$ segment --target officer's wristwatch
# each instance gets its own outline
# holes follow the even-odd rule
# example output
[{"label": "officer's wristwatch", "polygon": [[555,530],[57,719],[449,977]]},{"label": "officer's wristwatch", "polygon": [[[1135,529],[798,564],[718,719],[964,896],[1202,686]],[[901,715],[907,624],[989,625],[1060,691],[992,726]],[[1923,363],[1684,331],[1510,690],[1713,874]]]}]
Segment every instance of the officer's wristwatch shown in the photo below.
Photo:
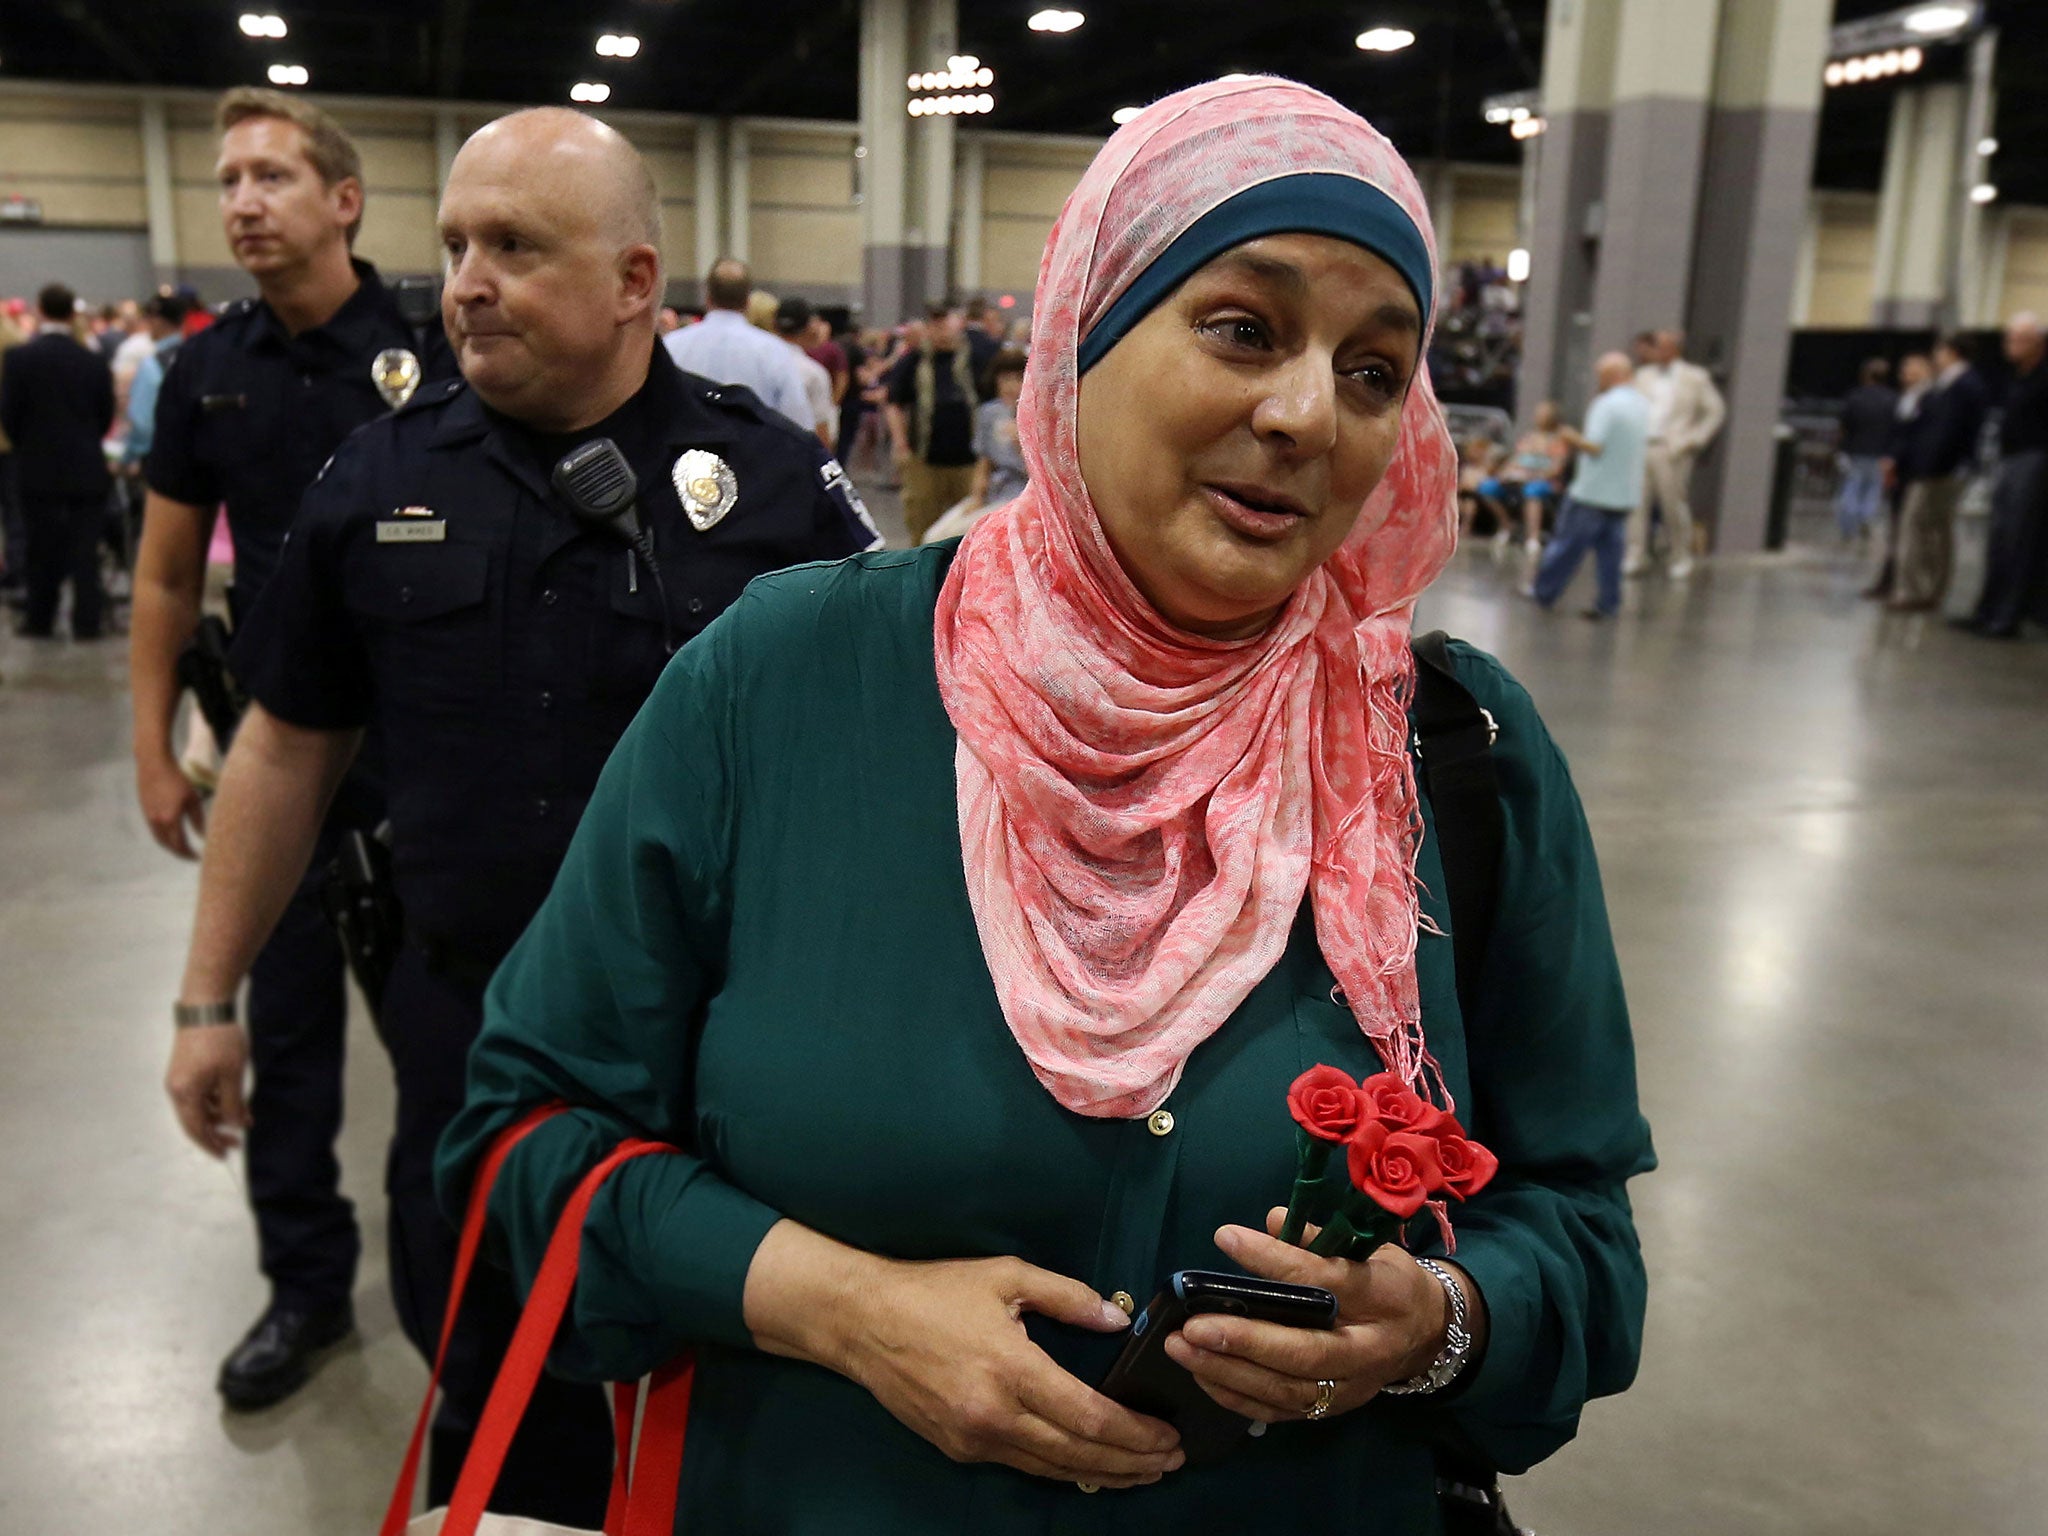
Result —
[{"label": "officer's wristwatch", "polygon": [[200,1004],[174,1003],[174,1023],[178,1029],[237,1023],[237,1003],[231,999],[226,1001]]},{"label": "officer's wristwatch", "polygon": [[1440,1283],[1446,1294],[1451,1314],[1447,1328],[1445,1345],[1425,1371],[1404,1381],[1388,1384],[1380,1390],[1386,1394],[1407,1395],[1441,1391],[1458,1376],[1469,1360],[1473,1345],[1472,1336],[1468,1330],[1468,1307],[1463,1287],[1446,1267],[1433,1259],[1417,1258],[1416,1263]]}]

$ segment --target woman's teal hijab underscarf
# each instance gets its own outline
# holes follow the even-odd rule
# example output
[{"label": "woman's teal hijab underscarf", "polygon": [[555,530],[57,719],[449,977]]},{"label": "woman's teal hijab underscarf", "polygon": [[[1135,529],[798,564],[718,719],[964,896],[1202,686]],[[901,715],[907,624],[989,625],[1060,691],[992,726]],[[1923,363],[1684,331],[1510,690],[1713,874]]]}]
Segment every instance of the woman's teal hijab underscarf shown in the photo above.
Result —
[{"label": "woman's teal hijab underscarf", "polygon": [[1433,275],[1425,241],[1409,216],[1391,196],[1363,179],[1320,171],[1279,177],[1241,191],[1195,221],[1119,296],[1079,345],[1077,364],[1082,375],[1195,271],[1230,249],[1254,239],[1281,233],[1320,234],[1351,241],[1384,259],[1399,272],[1415,295],[1426,328],[1433,302]]}]

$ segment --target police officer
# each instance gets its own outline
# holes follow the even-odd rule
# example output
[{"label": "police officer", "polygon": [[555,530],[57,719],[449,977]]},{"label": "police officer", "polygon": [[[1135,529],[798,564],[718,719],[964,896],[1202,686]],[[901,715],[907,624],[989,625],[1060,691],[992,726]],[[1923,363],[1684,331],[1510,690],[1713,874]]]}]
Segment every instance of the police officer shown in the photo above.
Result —
[{"label": "police officer", "polygon": [[[220,100],[217,173],[226,242],[260,289],[179,348],[162,384],[145,475],[148,491],[133,591],[131,673],[138,794],[151,831],[167,850],[189,859],[204,812],[171,751],[180,654],[198,627],[215,510],[224,502],[237,560],[230,608],[245,615],[269,580],[305,488],[349,431],[387,411],[422,380],[454,373],[437,320],[424,335],[408,324],[374,269],[349,253],[365,207],[359,154],[336,122],[309,103],[270,90],[234,89]],[[315,876],[293,894],[251,971],[249,1044],[255,1067],[249,1116],[237,1104],[201,1141],[217,1154],[242,1130],[262,1270],[271,1287],[270,1304],[221,1368],[218,1387],[231,1408],[266,1407],[300,1386],[319,1350],[348,1333],[359,1240],[351,1204],[340,1194],[334,1144],[341,1122],[346,993],[342,954],[322,915]],[[313,863],[320,870],[342,828],[379,819],[375,791],[358,777],[340,797]],[[188,1037],[181,1031],[171,1079],[175,1099],[197,1062],[190,1047],[242,1046],[240,1031]],[[202,1130],[188,1096],[178,1106],[188,1132]],[[214,1010],[232,1018],[232,992]]]},{"label": "police officer", "polygon": [[[408,934],[385,993],[380,1022],[398,1072],[399,1120],[388,1171],[395,1298],[409,1337],[431,1352],[452,1264],[454,1229],[435,1207],[431,1178],[435,1140],[464,1101],[464,1066],[489,976],[543,899],[603,763],[672,652],[732,601],[752,576],[796,561],[839,557],[881,542],[842,473],[817,442],[744,391],[680,372],[654,340],[662,286],[657,199],[645,164],[620,135],[583,114],[546,107],[503,117],[470,139],[453,164],[439,215],[449,268],[442,310],[466,380],[424,388],[406,409],[355,434],[309,493],[274,580],[237,639],[233,666],[254,700],[224,770],[202,869],[200,913],[181,999],[199,1007],[226,999],[307,860],[323,805],[367,727],[382,734],[396,883]],[[610,1425],[596,1390],[546,1379],[505,1469],[494,1508],[574,1526],[599,1524],[610,1457]],[[430,1500],[445,1499],[516,1313],[509,1279],[495,1270],[475,1282],[450,1362],[429,1472]],[[556,487],[557,466],[607,438],[621,450],[638,484],[635,527]],[[224,1076],[196,1086],[206,1120],[233,1114],[232,1083]]]}]

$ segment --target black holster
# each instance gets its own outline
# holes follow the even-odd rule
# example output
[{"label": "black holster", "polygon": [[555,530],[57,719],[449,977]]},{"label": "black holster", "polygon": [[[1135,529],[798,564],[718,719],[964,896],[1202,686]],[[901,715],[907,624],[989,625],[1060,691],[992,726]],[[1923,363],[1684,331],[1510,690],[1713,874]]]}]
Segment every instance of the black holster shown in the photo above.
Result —
[{"label": "black holster", "polygon": [[180,686],[193,694],[196,704],[225,755],[249,701],[228,666],[229,631],[219,616],[205,616],[181,653],[176,664],[176,678]]},{"label": "black holster", "polygon": [[402,936],[403,913],[394,890],[388,823],[371,832],[352,828],[341,835],[338,851],[326,870],[321,892],[322,906],[341,942],[348,965],[373,1013],[377,1013]]}]

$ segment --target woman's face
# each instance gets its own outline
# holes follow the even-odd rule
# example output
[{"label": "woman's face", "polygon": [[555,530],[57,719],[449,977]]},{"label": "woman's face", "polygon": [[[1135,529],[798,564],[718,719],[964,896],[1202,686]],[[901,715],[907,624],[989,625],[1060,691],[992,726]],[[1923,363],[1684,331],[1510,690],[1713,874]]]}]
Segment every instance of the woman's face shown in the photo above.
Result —
[{"label": "woman's face", "polygon": [[997,396],[1001,401],[1014,409],[1020,400],[1023,379],[1021,373],[1008,371],[996,376],[995,383]]},{"label": "woman's face", "polygon": [[1413,294],[1391,264],[1351,243],[1325,236],[1289,234],[1248,241],[1203,266],[1113,348],[1081,381],[1077,427],[1082,475],[1112,549],[1131,580],[1164,617],[1185,630],[1214,638],[1239,638],[1262,630],[1306,577],[1342,544],[1395,454],[1405,396],[1419,361],[1421,317]]}]

